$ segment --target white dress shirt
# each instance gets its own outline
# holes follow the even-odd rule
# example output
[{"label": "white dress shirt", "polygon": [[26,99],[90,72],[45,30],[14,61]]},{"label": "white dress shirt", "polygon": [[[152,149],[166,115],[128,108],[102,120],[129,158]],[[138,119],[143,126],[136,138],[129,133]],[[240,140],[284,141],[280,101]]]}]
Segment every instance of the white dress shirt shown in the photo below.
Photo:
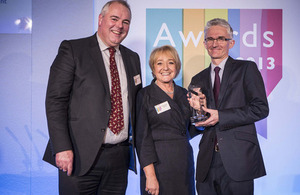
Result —
[{"label": "white dress shirt", "polygon": [[[107,127],[103,143],[115,144],[124,141],[128,138],[129,113],[128,89],[127,84],[127,78],[125,69],[120,50],[119,51],[119,46],[115,47],[116,50],[115,55],[115,59],[119,75],[120,82],[121,86],[122,99],[123,109],[124,123],[124,127],[119,134],[115,134]],[[97,38],[102,55],[105,66],[109,84],[110,90],[111,88],[111,84],[110,63],[110,55],[108,49],[109,47],[106,46],[97,34]]]},{"label": "white dress shirt", "polygon": [[214,68],[218,66],[219,67],[220,67],[219,75],[220,79],[220,83],[222,82],[222,78],[226,62],[228,58],[228,57],[222,61],[219,65],[214,65],[211,61],[211,74],[212,88],[214,87],[215,73]]}]

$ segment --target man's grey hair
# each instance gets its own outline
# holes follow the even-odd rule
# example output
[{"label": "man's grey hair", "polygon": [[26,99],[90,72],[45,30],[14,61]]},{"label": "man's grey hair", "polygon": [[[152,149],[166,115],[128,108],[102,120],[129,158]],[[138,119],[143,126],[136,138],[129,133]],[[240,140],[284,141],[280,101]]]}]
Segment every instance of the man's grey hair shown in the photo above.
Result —
[{"label": "man's grey hair", "polygon": [[127,8],[128,8],[128,9],[130,13],[130,19],[131,17],[131,10],[130,5],[126,2],[128,1],[122,0],[114,0],[107,2],[103,7],[101,11],[101,15],[104,16],[108,10],[109,6],[114,3],[118,3],[121,4]]},{"label": "man's grey hair", "polygon": [[224,19],[219,18],[215,18],[211,20],[207,22],[207,23],[204,29],[204,35],[206,38],[206,34],[209,28],[213,26],[221,26],[225,28],[226,28],[227,31],[229,36],[231,37],[229,38],[233,38],[233,30],[229,23]]}]

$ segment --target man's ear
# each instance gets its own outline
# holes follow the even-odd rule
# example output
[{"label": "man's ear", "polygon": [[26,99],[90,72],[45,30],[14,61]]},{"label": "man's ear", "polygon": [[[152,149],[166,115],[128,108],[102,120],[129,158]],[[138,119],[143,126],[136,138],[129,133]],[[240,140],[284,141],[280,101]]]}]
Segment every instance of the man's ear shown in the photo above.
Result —
[{"label": "man's ear", "polygon": [[235,40],[230,40],[229,47],[230,50],[235,44]]},{"label": "man's ear", "polygon": [[100,13],[98,19],[98,26],[100,26],[102,22],[103,17]]}]

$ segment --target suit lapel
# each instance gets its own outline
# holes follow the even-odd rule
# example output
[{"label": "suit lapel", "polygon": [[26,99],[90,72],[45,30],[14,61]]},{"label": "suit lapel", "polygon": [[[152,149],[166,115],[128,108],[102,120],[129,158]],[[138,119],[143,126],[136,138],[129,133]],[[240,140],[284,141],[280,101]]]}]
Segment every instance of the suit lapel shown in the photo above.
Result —
[{"label": "suit lapel", "polygon": [[121,54],[124,65],[125,73],[126,71],[127,81],[128,95],[129,105],[131,105],[133,104],[132,99],[133,99],[132,96],[133,93],[132,92],[133,88],[132,87],[133,77],[131,69],[132,66],[130,60],[131,60],[131,56],[127,53],[125,48],[121,45],[119,47]]},{"label": "suit lapel", "polygon": [[[179,101],[176,99],[181,99],[183,94],[179,94],[180,92],[177,85],[174,82],[174,95],[173,99],[168,96],[163,90],[154,83],[154,80],[153,80],[150,86],[150,98],[158,100],[161,103],[167,101],[172,110],[173,114],[169,115],[175,118],[172,118],[173,122],[175,122],[183,128],[185,128],[185,123],[180,123],[183,121],[182,118],[185,118],[184,114],[182,110],[178,104],[177,104],[176,100]],[[183,95],[186,97],[186,94]],[[182,101],[179,102],[182,103]]]},{"label": "suit lapel", "polygon": [[180,102],[181,104],[185,103],[182,101],[186,101],[182,98],[187,98],[186,94],[181,93],[180,89],[179,88],[175,83],[174,81],[174,93],[173,98],[174,99],[170,98],[170,103],[171,105],[176,111],[180,117],[184,118],[185,117],[181,115],[185,115],[184,114],[180,106],[179,104],[178,106],[178,102]]},{"label": "suit lapel", "polygon": [[92,65],[96,66],[95,69],[98,70],[99,76],[101,80],[104,85],[105,89],[108,94],[110,94],[109,83],[108,84],[108,79],[104,63],[101,51],[100,50],[96,36],[96,34],[90,38],[90,49],[89,47],[91,57],[94,62],[94,64]]},{"label": "suit lapel", "polygon": [[203,70],[206,71],[203,75],[206,77],[203,79],[201,79],[205,81],[203,85],[202,83],[201,86],[203,89],[203,93],[208,97],[206,97],[209,101],[210,99],[210,103],[209,107],[211,108],[215,108],[216,107],[215,105],[214,96],[211,77],[211,64],[207,69]]},{"label": "suit lapel", "polygon": [[218,96],[219,108],[221,104],[222,106],[222,101],[227,89],[227,87],[228,87],[232,72],[233,68],[234,61],[229,55],[229,57],[225,65],[225,67],[222,78],[220,89],[219,98]]}]

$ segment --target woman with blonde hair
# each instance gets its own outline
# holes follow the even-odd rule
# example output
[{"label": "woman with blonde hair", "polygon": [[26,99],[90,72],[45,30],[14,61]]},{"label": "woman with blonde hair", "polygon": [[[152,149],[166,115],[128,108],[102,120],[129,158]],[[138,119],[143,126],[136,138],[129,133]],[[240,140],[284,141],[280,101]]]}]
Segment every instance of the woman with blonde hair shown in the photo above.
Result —
[{"label": "woman with blonde hair", "polygon": [[172,194],[191,195],[195,195],[194,178],[194,168],[193,151],[189,141],[189,127],[194,128],[190,123],[189,119],[191,114],[190,106],[187,100],[187,90],[175,84],[174,79],[179,73],[181,68],[181,61],[175,48],[168,45],[157,48],[153,50],[150,56],[149,64],[154,78],[151,84],[138,92],[137,99],[137,107],[136,146],[141,168],[141,194],[164,195]]}]

